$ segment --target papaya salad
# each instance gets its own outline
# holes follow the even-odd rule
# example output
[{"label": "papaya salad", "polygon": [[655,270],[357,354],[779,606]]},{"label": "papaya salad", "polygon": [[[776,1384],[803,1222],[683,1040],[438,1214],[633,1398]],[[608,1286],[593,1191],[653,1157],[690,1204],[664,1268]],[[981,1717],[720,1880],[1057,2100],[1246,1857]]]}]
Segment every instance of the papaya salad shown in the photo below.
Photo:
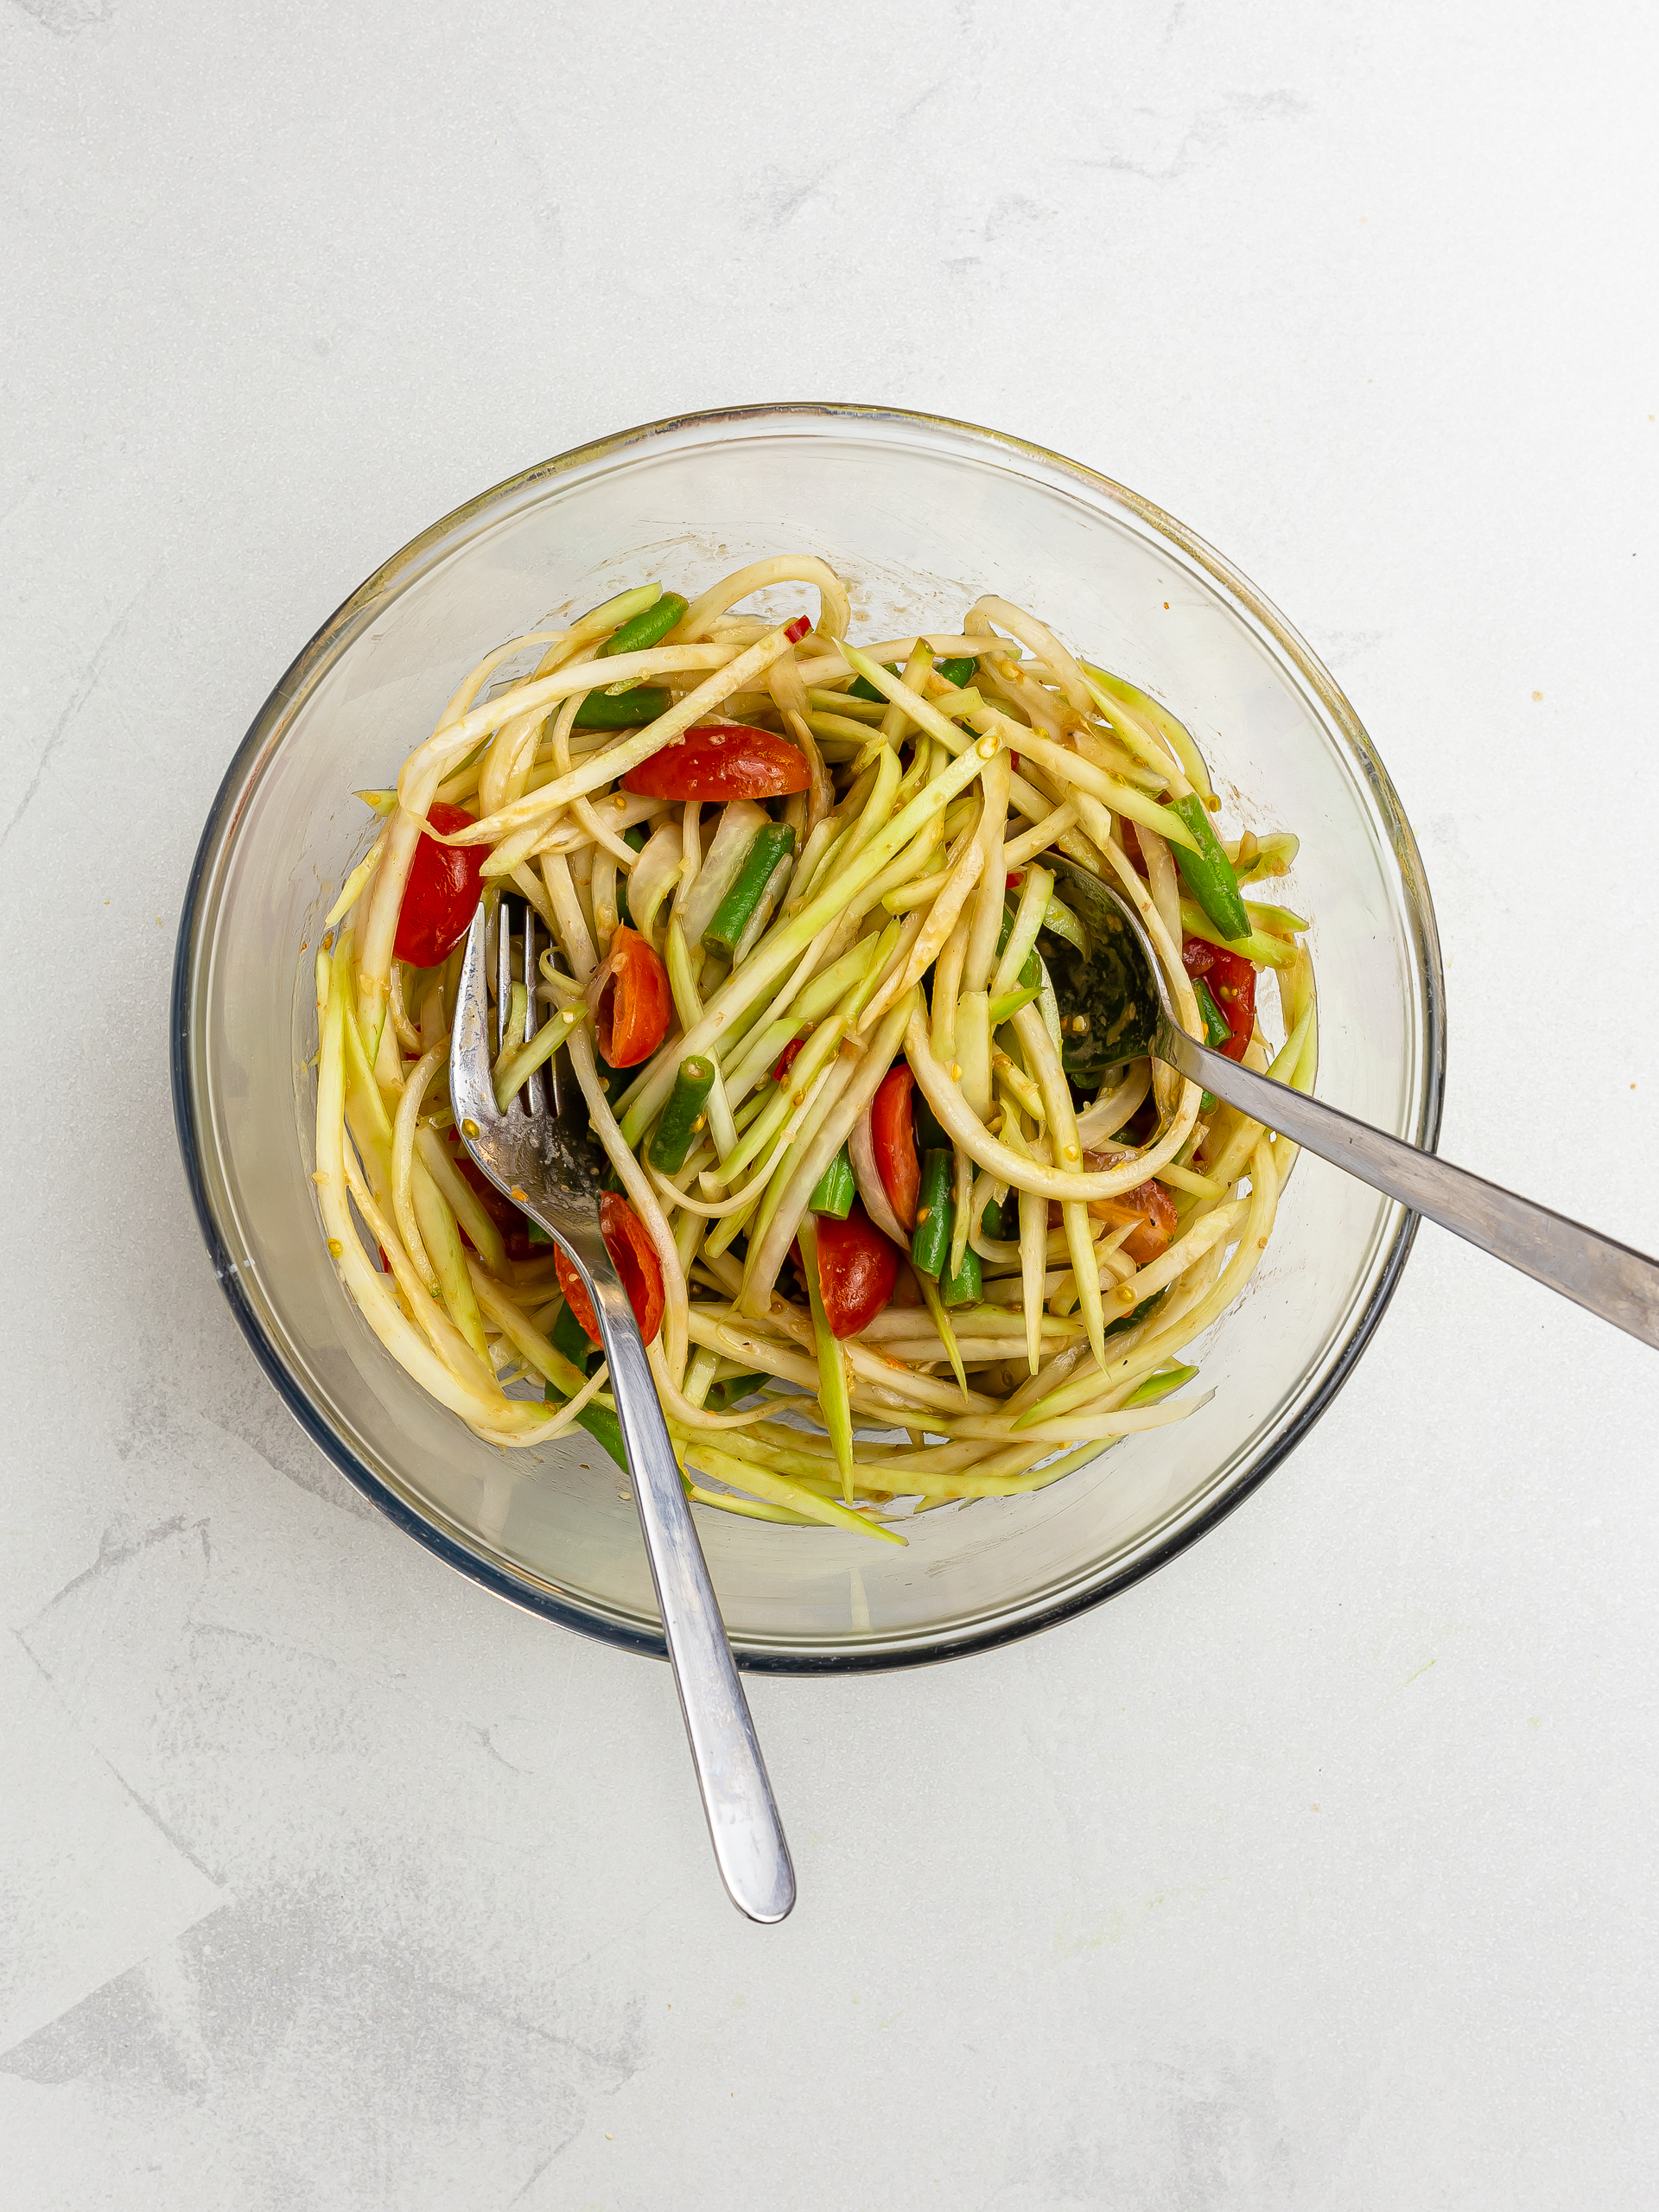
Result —
[{"label": "papaya salad", "polygon": [[[788,1526],[835,1525],[899,1543],[906,1514],[1054,1483],[1121,1437],[1185,1419],[1205,1402],[1185,1354],[1242,1293],[1266,1250],[1294,1147],[1146,1056],[1122,1058],[1103,961],[1092,957],[1079,872],[1119,888],[1143,921],[1185,1027],[1238,1061],[1306,1090],[1316,1067],[1316,999],[1303,918],[1243,891],[1290,868],[1297,840],[1226,823],[1198,745],[1164,705],[999,595],[981,596],[953,630],[854,645],[846,584],[819,558],[782,556],[744,567],[691,601],[652,582],[486,654],[387,790],[359,792],[382,826],[334,903],[315,962],[319,1027],[315,1184],[328,1250],[369,1327],[416,1381],[490,1443],[534,1448],[580,1423],[626,1466],[591,1305],[565,1255],[473,1166],[454,1124],[447,1071],[465,933],[482,901],[493,991],[499,920],[528,902],[550,940],[532,973],[514,976],[493,1077],[502,1108],[553,1053],[564,1053],[611,1169],[601,1224],[635,1310],[690,1497],[702,1504]],[[791,618],[735,611],[757,594],[785,606],[802,585],[817,599]]]}]

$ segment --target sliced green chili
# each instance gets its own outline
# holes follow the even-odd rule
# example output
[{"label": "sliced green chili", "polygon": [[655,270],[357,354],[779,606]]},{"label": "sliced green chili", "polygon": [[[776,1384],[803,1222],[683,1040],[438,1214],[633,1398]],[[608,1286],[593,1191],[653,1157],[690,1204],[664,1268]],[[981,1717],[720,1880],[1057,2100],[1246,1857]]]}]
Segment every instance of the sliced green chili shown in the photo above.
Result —
[{"label": "sliced green chili", "polygon": [[1233,868],[1215,833],[1203,800],[1192,791],[1169,804],[1192,836],[1198,849],[1195,852],[1179,846],[1173,848],[1177,865],[1185,883],[1211,920],[1230,942],[1250,936],[1251,925]]},{"label": "sliced green chili", "polygon": [[597,690],[586,695],[574,718],[574,727],[582,728],[616,729],[642,726],[658,719],[670,707],[670,693],[664,688],[641,684],[615,696]]},{"label": "sliced green chili", "polygon": [[935,664],[938,673],[957,689],[967,688],[974,678],[976,663],[971,656],[940,660]]},{"label": "sliced green chili", "polygon": [[683,1166],[693,1141],[702,1127],[705,1104],[716,1073],[711,1058],[694,1055],[682,1062],[674,1087],[647,1150],[649,1164],[664,1174],[674,1174]]},{"label": "sliced green chili", "polygon": [[729,959],[760,903],[767,884],[779,862],[794,850],[794,830],[787,823],[769,823],[757,830],[734,881],[702,938],[703,947]]},{"label": "sliced green chili", "polygon": [[847,1148],[844,1145],[821,1177],[808,1202],[810,1211],[817,1215],[828,1215],[844,1221],[849,1217],[856,1191],[855,1180]]},{"label": "sliced green chili", "polygon": [[930,1278],[938,1279],[948,1256],[954,1227],[954,1204],[950,1195],[955,1157],[950,1150],[928,1150],[924,1160],[916,1229],[912,1237],[911,1255],[913,1265]]},{"label": "sliced green chili", "polygon": [[1205,1043],[1213,1048],[1225,1045],[1231,1037],[1230,1025],[1221,1012],[1203,977],[1198,976],[1192,979],[1195,995],[1205,1026]]},{"label": "sliced green chili", "polygon": [[621,625],[598,650],[597,658],[646,650],[658,643],[676,626],[687,611],[688,602],[678,594],[665,593],[652,605]]}]

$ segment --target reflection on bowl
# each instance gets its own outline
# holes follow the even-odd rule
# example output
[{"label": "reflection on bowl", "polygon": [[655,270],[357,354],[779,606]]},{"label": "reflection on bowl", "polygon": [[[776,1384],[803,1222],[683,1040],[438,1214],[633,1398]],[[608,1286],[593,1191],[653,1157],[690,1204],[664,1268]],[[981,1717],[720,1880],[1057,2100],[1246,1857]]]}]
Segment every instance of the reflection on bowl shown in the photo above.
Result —
[{"label": "reflection on bowl", "polygon": [[[649,575],[688,592],[747,561],[785,550],[819,553],[853,584],[855,636],[952,626],[982,590],[1039,609],[1060,632],[1166,701],[1195,732],[1222,792],[1254,829],[1293,828],[1304,842],[1287,899],[1309,916],[1320,998],[1319,1095],[1379,1127],[1432,1147],[1438,1129],[1443,1061],[1443,988],[1433,916],[1414,838],[1370,743],[1327,673],[1252,588],[1172,518],[1092,472],[1007,437],[899,410],[791,404],[677,418],[579,449],[501,485],[432,527],[353,594],[283,676],[233,760],[205,830],[181,923],[175,987],[173,1068],[180,1136],[206,1238],[239,1323],[296,1417],[346,1475],[407,1529],[486,1586],[583,1631],[660,1653],[649,1573],[625,1480],[585,1434],[532,1456],[489,1447],[432,1402],[380,1349],[339,1283],[319,1230],[310,1182],[314,1004],[302,956],[365,835],[353,788],[380,784],[434,721],[454,685],[489,645]],[[1316,1420],[1369,1338],[1409,1249],[1411,1224],[1363,1186],[1304,1156],[1287,1192],[1263,1268],[1202,1352],[1212,1402],[1186,1422],[1127,1439],[1048,1491],[933,1510],[906,1527],[907,1550],[702,1512],[699,1526],[733,1641],[745,1666],[782,1671],[848,1669],[931,1661],[1004,1641],[1082,1610],[1166,1560],[1244,1497]]]}]

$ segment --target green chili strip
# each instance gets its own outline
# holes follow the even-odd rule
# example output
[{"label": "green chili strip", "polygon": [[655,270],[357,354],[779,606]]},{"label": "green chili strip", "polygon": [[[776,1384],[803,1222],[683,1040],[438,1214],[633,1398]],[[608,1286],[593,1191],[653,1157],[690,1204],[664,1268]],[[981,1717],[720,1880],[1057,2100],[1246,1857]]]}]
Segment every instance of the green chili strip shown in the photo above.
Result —
[{"label": "green chili strip", "polygon": [[788,823],[772,823],[757,830],[734,881],[702,937],[703,947],[729,959],[753,915],[775,869],[794,849],[794,830]]},{"label": "green chili strip", "polygon": [[1251,925],[1233,868],[1217,836],[1202,799],[1192,791],[1170,804],[1194,839],[1197,851],[1174,847],[1174,855],[1182,879],[1206,914],[1230,942],[1250,936]]},{"label": "green chili strip", "polygon": [[950,1195],[953,1170],[953,1152],[947,1150],[928,1150],[924,1161],[916,1230],[913,1234],[911,1255],[913,1265],[928,1278],[938,1280],[950,1249],[954,1224],[954,1204]]},{"label": "green chili strip", "polygon": [[640,683],[629,691],[615,696],[598,690],[587,693],[574,719],[574,727],[582,728],[619,729],[647,725],[666,712],[671,702],[666,689]]},{"label": "green chili strip", "polygon": [[683,1166],[695,1135],[698,1135],[703,1123],[706,1102],[713,1084],[715,1071],[712,1059],[694,1055],[682,1062],[674,1087],[647,1150],[648,1163],[664,1174],[674,1174]]},{"label": "green chili strip", "polygon": [[649,649],[659,643],[686,613],[688,603],[683,596],[668,592],[651,606],[622,624],[598,650],[597,658]]},{"label": "green chili strip", "polygon": [[977,664],[971,656],[938,661],[935,665],[938,673],[957,689],[967,688],[974,678]]},{"label": "green chili strip", "polygon": [[1205,1026],[1205,1043],[1213,1048],[1225,1045],[1231,1037],[1230,1025],[1221,1012],[1203,977],[1198,976],[1192,979],[1195,995]]}]

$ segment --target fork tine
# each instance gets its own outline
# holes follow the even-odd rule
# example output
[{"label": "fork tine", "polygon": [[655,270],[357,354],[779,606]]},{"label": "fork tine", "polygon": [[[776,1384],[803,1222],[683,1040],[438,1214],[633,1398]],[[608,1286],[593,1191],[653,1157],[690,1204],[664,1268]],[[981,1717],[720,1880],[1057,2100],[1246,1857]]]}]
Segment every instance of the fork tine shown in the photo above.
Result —
[{"label": "fork tine", "polygon": [[[526,899],[524,936],[524,968],[526,997],[524,1043],[530,1044],[541,1027],[537,995],[538,978],[536,950],[537,916],[535,908]],[[527,1112],[534,1118],[544,1113],[546,1103],[541,1070],[535,1070],[528,1078],[524,1092]]]},{"label": "fork tine", "polygon": [[486,979],[486,941],[482,907],[474,916],[467,938],[450,1058],[450,1084],[452,1099],[458,1121],[472,1121],[475,1127],[486,1127],[497,1119],[491,1075],[490,1023]]},{"label": "fork tine", "polygon": [[512,940],[510,903],[504,893],[499,903],[497,919],[496,1009],[494,1028],[494,1051],[499,1055],[507,1046],[507,1023],[511,1001]]}]

